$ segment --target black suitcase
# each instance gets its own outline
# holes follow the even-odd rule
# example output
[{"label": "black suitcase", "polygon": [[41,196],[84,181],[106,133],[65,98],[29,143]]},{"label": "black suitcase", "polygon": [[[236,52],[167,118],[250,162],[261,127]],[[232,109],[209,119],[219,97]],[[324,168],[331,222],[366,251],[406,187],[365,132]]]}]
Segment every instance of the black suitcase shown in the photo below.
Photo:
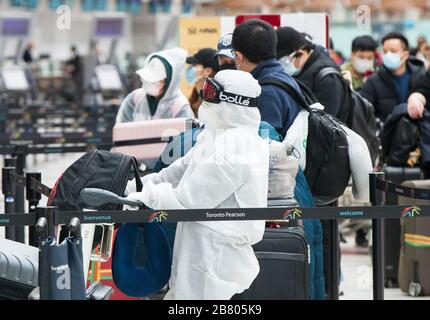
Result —
[{"label": "black suitcase", "polygon": [[[399,263],[401,244],[401,230],[400,219],[384,219],[384,223],[385,235],[384,240],[387,245],[385,247],[385,286],[388,288],[397,287],[399,286],[398,275]],[[384,169],[385,176],[385,180],[389,181],[396,184],[401,184],[405,181],[410,180],[421,180],[422,176],[421,169],[417,167],[415,168],[386,166]],[[398,199],[397,195],[386,193],[385,196],[385,205],[398,205]]]},{"label": "black suitcase", "polygon": [[234,296],[231,300],[304,300],[309,299],[309,268],[310,262],[309,247],[306,241],[304,227],[282,227],[277,229],[273,228],[267,228],[262,241],[254,245],[254,250],[260,265],[260,272],[248,290],[239,295]]}]

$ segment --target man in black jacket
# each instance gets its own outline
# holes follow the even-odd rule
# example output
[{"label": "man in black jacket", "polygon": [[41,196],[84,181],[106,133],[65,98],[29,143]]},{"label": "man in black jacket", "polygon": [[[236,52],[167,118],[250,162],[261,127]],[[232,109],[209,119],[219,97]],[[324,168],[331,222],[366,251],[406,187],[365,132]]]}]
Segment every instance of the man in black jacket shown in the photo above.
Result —
[{"label": "man in black jacket", "polygon": [[[277,30],[278,39],[277,52],[277,58],[284,66],[286,72],[293,76],[310,88],[320,103],[325,107],[325,111],[335,116],[346,123],[350,110],[351,99],[347,84],[343,78],[341,73],[338,67],[335,63],[322,49],[311,42],[306,35],[290,27],[282,27]],[[332,73],[322,76],[322,71],[328,68],[333,68],[338,73]]]},{"label": "man in black jacket", "polygon": [[420,161],[424,174],[424,179],[430,179],[430,71],[426,71],[428,72],[419,80],[417,85],[408,99],[407,110],[410,118],[416,120],[420,130],[420,139],[421,157]]},{"label": "man in black jacket", "polygon": [[406,103],[409,96],[425,73],[424,63],[417,59],[410,57],[408,40],[400,33],[393,32],[386,35],[382,40],[382,44],[384,53],[383,60],[383,65],[378,72],[368,78],[366,82],[359,92],[375,106],[375,114],[384,122],[396,106],[402,103]]}]

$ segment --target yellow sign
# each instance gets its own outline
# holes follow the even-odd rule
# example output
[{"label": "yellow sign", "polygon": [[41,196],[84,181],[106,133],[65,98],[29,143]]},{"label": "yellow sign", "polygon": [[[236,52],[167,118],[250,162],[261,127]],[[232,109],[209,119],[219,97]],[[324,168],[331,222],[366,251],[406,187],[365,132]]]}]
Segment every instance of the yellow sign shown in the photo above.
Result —
[{"label": "yellow sign", "polygon": [[[181,17],[179,25],[180,29],[179,38],[180,36],[179,43],[180,47],[188,51],[188,55],[193,55],[199,50],[205,48],[210,48],[217,49],[217,44],[221,36],[220,31],[221,26],[220,17]],[[192,88],[186,81],[182,81],[181,88],[185,95],[189,97],[191,93]]]},{"label": "yellow sign", "polygon": [[199,50],[208,47],[216,49],[217,44],[220,38],[220,17],[184,17],[180,19],[180,47],[187,50],[189,54],[194,54]]}]

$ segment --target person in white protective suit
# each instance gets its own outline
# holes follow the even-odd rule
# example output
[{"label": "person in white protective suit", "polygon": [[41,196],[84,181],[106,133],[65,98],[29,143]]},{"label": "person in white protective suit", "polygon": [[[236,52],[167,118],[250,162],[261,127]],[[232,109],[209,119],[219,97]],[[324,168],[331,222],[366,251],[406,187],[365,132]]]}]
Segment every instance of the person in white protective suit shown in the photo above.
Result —
[{"label": "person in white protective suit", "polygon": [[174,48],[154,53],[148,56],[145,61],[144,67],[136,72],[139,75],[142,82],[142,88],[137,89],[132,92],[125,98],[120,107],[117,115],[116,122],[120,123],[147,120],[171,118],[195,118],[188,100],[179,88],[180,80],[185,68],[187,54],[186,51],[180,48]]},{"label": "person in white protective suit", "polygon": [[[129,194],[128,198],[141,201],[149,207],[157,210],[166,209],[227,208],[267,207],[269,151],[268,143],[259,137],[258,133],[260,114],[257,108],[257,98],[262,91],[258,83],[248,72],[226,70],[218,73],[214,78],[207,78],[201,92],[203,103],[199,111],[199,117],[205,125],[203,132],[199,135],[195,146],[184,156],[159,173],[146,178],[142,192]],[[251,245],[262,240],[266,221],[206,221],[204,222],[178,222],[175,241],[171,277],[169,283],[170,289],[164,299],[227,299],[249,288],[259,272],[259,265]]]}]

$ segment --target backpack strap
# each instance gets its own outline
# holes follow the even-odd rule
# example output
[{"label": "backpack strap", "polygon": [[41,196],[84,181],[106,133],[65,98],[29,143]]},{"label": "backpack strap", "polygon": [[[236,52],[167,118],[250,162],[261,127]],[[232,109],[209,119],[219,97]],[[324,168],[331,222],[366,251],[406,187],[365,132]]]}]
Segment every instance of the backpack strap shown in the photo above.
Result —
[{"label": "backpack strap", "polygon": [[288,93],[291,98],[302,108],[310,112],[310,106],[308,102],[305,99],[293,86],[288,83],[282,81],[276,80],[264,80],[260,82],[259,81],[260,85],[272,85],[277,87],[283,90]]},{"label": "backpack strap", "polygon": [[136,188],[137,192],[141,192],[143,187],[143,184],[139,175],[139,167],[137,159],[133,156],[132,158],[131,156],[132,168],[132,169],[136,183]]},{"label": "backpack strap", "polygon": [[320,69],[315,78],[316,78],[316,82],[318,83],[324,78],[329,75],[337,75],[343,78],[342,74],[337,68],[333,67],[325,67],[321,69]]}]

